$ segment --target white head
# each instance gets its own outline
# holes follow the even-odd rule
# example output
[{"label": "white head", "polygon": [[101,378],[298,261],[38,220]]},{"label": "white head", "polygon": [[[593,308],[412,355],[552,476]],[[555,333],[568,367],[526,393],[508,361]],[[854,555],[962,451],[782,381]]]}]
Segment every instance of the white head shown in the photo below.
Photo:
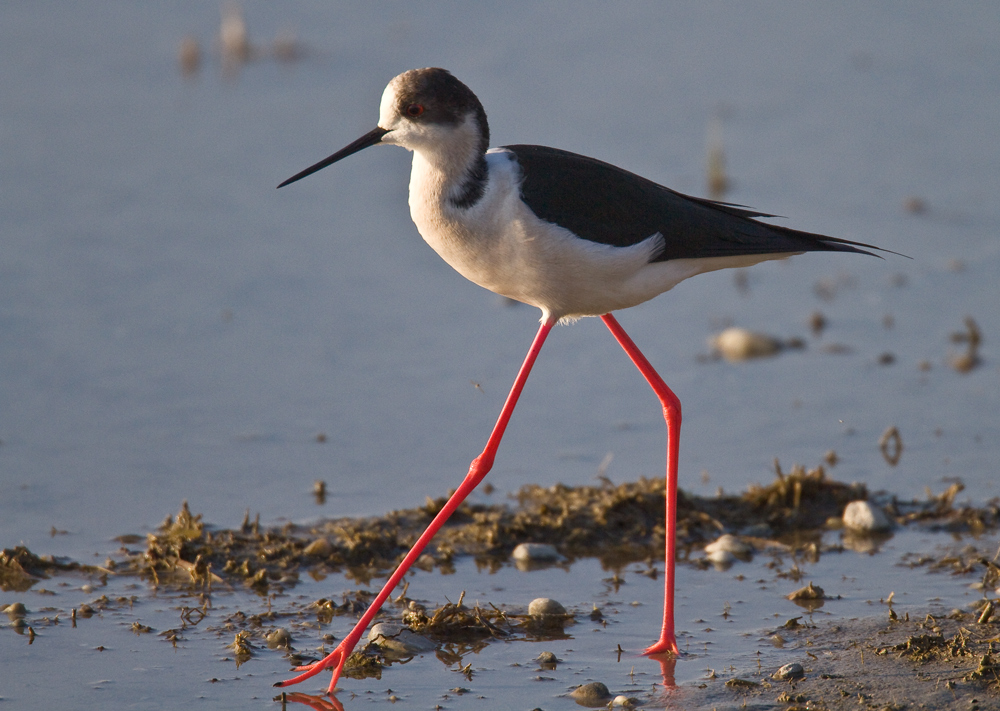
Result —
[{"label": "white head", "polygon": [[379,127],[388,131],[380,142],[403,146],[409,150],[434,149],[445,143],[454,142],[457,134],[475,142],[479,155],[486,153],[489,142],[489,127],[484,109],[475,94],[446,70],[437,68],[427,68],[407,71],[391,80],[384,91],[380,106]]}]

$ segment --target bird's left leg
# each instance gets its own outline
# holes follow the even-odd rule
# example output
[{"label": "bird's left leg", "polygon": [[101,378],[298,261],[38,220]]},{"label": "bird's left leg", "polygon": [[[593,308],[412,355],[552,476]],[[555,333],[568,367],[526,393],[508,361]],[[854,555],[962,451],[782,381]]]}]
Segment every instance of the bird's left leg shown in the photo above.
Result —
[{"label": "bird's left leg", "polygon": [[679,653],[674,631],[674,605],[677,489],[678,475],[679,439],[681,423],[681,404],[678,398],[665,383],[617,321],[610,313],[600,317],[653,389],[661,402],[667,430],[666,485],[665,490],[666,506],[665,579],[664,610],[661,632],[658,642],[644,650],[644,654]]},{"label": "bird's left leg", "polygon": [[456,491],[448,500],[413,546],[353,629],[330,654],[319,662],[294,668],[302,673],[290,679],[278,682],[273,686],[284,687],[301,682],[326,669],[333,670],[327,693],[333,693],[346,661],[368,626],[393,590],[420,555],[425,547],[457,508],[490,471],[499,445],[518,399],[542,345],[555,323],[554,319],[546,318],[542,323],[532,343],[483,452],[471,463],[469,471]]}]

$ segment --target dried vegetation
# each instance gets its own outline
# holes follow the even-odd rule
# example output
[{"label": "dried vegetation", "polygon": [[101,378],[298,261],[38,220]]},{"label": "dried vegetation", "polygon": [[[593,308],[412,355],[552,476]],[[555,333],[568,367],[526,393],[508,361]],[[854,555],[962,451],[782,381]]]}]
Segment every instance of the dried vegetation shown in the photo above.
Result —
[{"label": "dried vegetation", "polygon": [[[293,587],[302,573],[316,577],[341,570],[362,584],[396,566],[447,500],[443,496],[415,509],[395,511],[381,517],[333,519],[310,527],[289,525],[265,530],[248,515],[239,529],[214,530],[184,506],[147,539],[145,551],[124,549],[125,559],[115,572],[137,574],[157,584],[195,585],[210,589],[213,584],[239,582],[261,593]],[[517,543],[552,543],[569,562],[578,557],[596,557],[612,568],[633,562],[653,562],[662,558],[664,534],[664,480],[647,479],[615,485],[603,477],[597,486],[525,486],[512,498],[512,506],[463,503],[428,547],[417,566],[451,571],[455,556],[472,556],[482,567],[495,568],[505,564]],[[753,485],[744,494],[699,497],[678,493],[678,557],[683,561],[725,532],[739,533],[762,548],[772,543],[787,551],[804,551],[815,558],[822,533],[851,501],[869,498],[864,485],[840,483],[829,478],[822,465],[809,470],[797,465],[786,474],[776,462],[776,478],[769,486]],[[885,500],[883,507],[896,525],[918,524],[952,532],[980,532],[998,526],[1000,508],[995,500],[982,507],[954,505],[962,485],[956,482],[946,491],[922,501]],[[363,601],[348,601],[330,608],[330,614],[354,613]]]}]

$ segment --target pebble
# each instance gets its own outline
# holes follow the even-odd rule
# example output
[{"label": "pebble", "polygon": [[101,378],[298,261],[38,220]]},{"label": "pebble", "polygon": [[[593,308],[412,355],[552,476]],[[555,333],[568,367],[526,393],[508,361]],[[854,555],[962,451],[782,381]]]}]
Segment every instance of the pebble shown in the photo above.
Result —
[{"label": "pebble", "polygon": [[24,604],[20,602],[15,602],[2,609],[12,621],[26,616],[27,610]]},{"label": "pebble", "polygon": [[528,609],[528,614],[534,617],[540,617],[560,615],[566,615],[567,611],[563,605],[557,601],[549,598],[537,598],[530,603]]},{"label": "pebble", "polygon": [[775,355],[782,349],[782,344],[779,340],[767,335],[753,332],[739,327],[730,327],[708,340],[710,347],[728,361],[734,362]]},{"label": "pebble", "polygon": [[771,677],[777,680],[787,681],[804,678],[805,674],[802,664],[796,663],[791,663],[783,666],[776,671]]},{"label": "pebble", "polygon": [[618,695],[612,700],[610,705],[613,707],[630,708],[634,706],[634,703],[632,699],[624,695]]},{"label": "pebble", "polygon": [[606,685],[600,682],[592,682],[580,686],[570,693],[570,696],[579,704],[586,706],[603,706],[607,704],[611,696],[609,691]]},{"label": "pebble", "polygon": [[286,649],[290,648],[292,638],[288,630],[284,628],[276,628],[266,635],[266,639],[267,645],[269,649],[275,649],[282,648]]},{"label": "pebble", "polygon": [[234,2],[229,2],[223,6],[221,27],[219,37],[224,61],[241,64],[249,58],[250,50],[247,29],[240,6]]},{"label": "pebble", "polygon": [[427,572],[432,572],[436,564],[434,557],[427,553],[420,555],[414,564],[414,566]]},{"label": "pebble", "polygon": [[559,660],[553,652],[545,651],[540,653],[536,659],[540,664],[548,664],[555,665]]},{"label": "pebble", "polygon": [[850,502],[844,510],[843,521],[845,528],[858,533],[870,533],[889,530],[891,526],[889,519],[882,510],[869,502],[861,500]]},{"label": "pebble", "polygon": [[403,631],[404,627],[400,624],[388,622],[383,622],[373,625],[370,629],[368,635],[369,641],[377,643],[378,637],[391,638],[398,636]]},{"label": "pebble", "polygon": [[550,562],[559,560],[560,556],[556,548],[550,544],[536,543],[521,543],[512,551],[512,556],[515,561],[530,562]]},{"label": "pebble", "polygon": [[329,540],[321,537],[311,542],[303,551],[306,556],[327,557],[332,553],[333,547]]},{"label": "pebble", "polygon": [[384,622],[373,625],[368,634],[368,640],[384,650],[403,655],[411,655],[431,650],[436,647],[433,642],[415,633],[408,628],[398,624],[389,622]]}]

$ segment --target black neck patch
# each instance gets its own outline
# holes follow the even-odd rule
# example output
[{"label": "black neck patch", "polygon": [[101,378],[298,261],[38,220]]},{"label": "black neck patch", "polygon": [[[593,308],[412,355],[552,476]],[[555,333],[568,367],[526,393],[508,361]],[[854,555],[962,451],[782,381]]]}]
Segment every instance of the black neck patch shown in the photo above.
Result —
[{"label": "black neck patch", "polygon": [[457,208],[468,209],[480,201],[483,197],[488,179],[488,167],[484,155],[480,155],[476,161],[466,174],[458,194],[448,198],[449,203]]}]

